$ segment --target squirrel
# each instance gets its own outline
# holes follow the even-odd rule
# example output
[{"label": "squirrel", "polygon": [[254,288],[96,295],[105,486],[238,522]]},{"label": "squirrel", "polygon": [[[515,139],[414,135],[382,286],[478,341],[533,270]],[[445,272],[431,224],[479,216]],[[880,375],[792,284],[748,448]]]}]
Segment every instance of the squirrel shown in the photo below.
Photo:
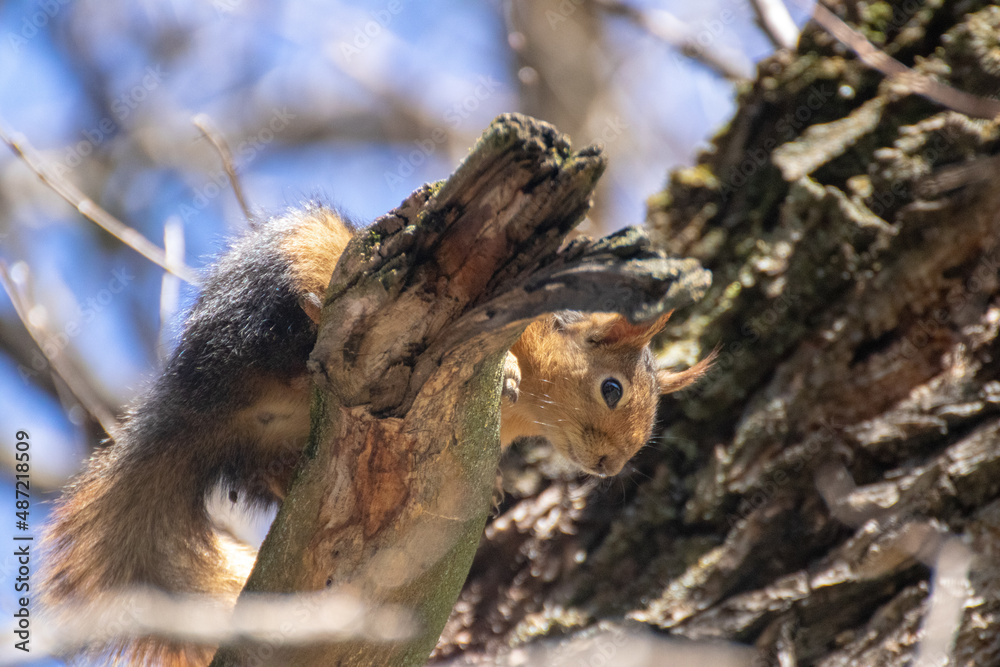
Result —
[{"label": "squirrel", "polygon": [[[215,596],[234,604],[253,566],[254,551],[214,525],[206,507],[206,496],[220,485],[231,501],[261,507],[283,500],[309,432],[310,378],[305,365],[316,340],[320,303],[335,264],[355,230],[331,209],[314,205],[256,227],[224,254],[208,277],[161,375],[128,410],[110,445],[99,449],[57,503],[44,541],[46,554],[42,583],[43,606],[57,614],[60,603],[110,601],[118,590],[145,585],[170,593],[193,593]],[[686,387],[706,372],[710,357],[677,374],[655,368],[649,342],[665,325],[668,314],[649,324],[632,324],[619,315],[562,312],[532,321],[506,356],[501,418],[501,446],[505,448],[520,436],[542,436],[585,473],[615,475],[651,436],[659,395]],[[119,640],[87,649],[90,659],[113,664],[205,665],[216,648],[148,637]]]}]

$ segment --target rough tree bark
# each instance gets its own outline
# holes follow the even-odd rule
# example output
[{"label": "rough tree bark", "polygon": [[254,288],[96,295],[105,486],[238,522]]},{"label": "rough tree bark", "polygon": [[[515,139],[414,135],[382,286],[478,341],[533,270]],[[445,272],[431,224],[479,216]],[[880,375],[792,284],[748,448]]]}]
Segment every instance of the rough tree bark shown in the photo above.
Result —
[{"label": "rough tree bark", "polygon": [[[723,346],[711,378],[684,396],[665,399],[662,436],[635,461],[636,474],[619,485],[568,479],[545,482],[525,463],[500,516],[490,525],[436,656],[503,664],[502,649],[534,638],[565,635],[598,625],[651,627],[677,637],[726,639],[756,646],[760,665],[897,665],[952,654],[952,665],[1000,665],[1000,316],[1000,147],[997,121],[968,118],[914,93],[922,88],[911,76],[887,81],[825,33],[810,24],[795,53],[782,52],[761,63],[757,80],[741,92],[737,114],[695,166],[674,173],[665,191],[649,202],[653,234],[671,253],[699,258],[716,276],[706,299],[677,314],[666,335],[677,358]],[[1000,88],[1000,9],[985,2],[908,1],[838,3],[834,11],[895,59],[958,89],[993,98]]]},{"label": "rough tree bark", "polygon": [[273,650],[261,645],[221,649],[214,664],[251,664],[261,660],[280,665],[422,665],[432,650],[465,579],[491,503],[499,451],[500,374],[506,350],[532,318],[559,309],[614,310],[634,320],[647,320],[701,296],[710,277],[694,260],[673,260],[650,248],[646,235],[635,227],[598,241],[580,239],[559,250],[563,239],[583,217],[604,164],[598,148],[572,152],[567,141],[549,125],[511,114],[495,121],[455,173],[443,183],[421,189],[355,239],[345,251],[334,272],[323,307],[319,338],[309,365],[314,374],[313,425],[306,461],[263,546],[245,591],[287,592],[332,589],[353,592],[368,605],[395,605],[413,612],[417,634],[405,641],[358,641]]}]

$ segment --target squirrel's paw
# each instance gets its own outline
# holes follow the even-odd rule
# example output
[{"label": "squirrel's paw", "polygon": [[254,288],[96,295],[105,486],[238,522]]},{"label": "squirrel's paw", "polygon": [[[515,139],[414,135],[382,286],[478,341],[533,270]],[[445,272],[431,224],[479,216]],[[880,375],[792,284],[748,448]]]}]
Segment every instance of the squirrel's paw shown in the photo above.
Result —
[{"label": "squirrel's paw", "polygon": [[521,374],[518,362],[516,357],[508,351],[504,362],[503,377],[502,396],[506,398],[512,403],[516,403],[519,396],[519,387],[521,379]]}]

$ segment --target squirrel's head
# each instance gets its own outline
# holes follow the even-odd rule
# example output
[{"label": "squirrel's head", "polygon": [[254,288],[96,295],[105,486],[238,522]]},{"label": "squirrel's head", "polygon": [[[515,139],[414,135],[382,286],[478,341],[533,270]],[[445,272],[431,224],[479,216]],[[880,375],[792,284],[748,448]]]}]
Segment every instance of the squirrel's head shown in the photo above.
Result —
[{"label": "squirrel's head", "polygon": [[601,476],[616,475],[650,438],[655,421],[659,395],[687,387],[707,370],[710,359],[704,360],[688,370],[676,373],[657,369],[649,343],[666,324],[669,313],[650,323],[633,324],[620,315],[562,312],[534,322],[525,332],[518,346],[517,355],[522,374],[518,404],[523,412],[530,411],[536,435],[544,437],[563,455],[584,471]]}]

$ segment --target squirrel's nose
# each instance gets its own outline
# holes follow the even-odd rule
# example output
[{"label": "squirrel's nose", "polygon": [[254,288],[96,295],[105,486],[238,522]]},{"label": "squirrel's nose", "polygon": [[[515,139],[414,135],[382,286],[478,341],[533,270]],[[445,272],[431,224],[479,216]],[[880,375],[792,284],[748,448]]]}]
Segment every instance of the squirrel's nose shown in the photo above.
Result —
[{"label": "squirrel's nose", "polygon": [[624,466],[625,460],[605,455],[601,455],[595,462],[593,468],[594,473],[601,476],[613,476],[618,474]]},{"label": "squirrel's nose", "polygon": [[594,466],[595,472],[602,476],[608,475],[610,466],[608,457],[605,455],[599,457]]}]

